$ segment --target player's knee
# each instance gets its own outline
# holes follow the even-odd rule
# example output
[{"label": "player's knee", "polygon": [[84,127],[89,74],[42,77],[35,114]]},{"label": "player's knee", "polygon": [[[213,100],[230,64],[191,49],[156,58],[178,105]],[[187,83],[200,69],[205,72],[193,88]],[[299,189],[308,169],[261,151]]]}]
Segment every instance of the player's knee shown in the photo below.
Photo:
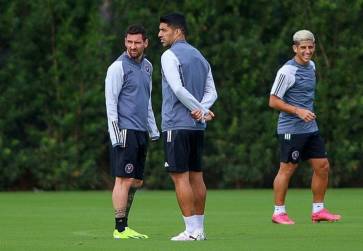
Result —
[{"label": "player's knee", "polygon": [[290,164],[284,164],[280,165],[280,169],[279,170],[278,175],[283,176],[285,176],[290,177],[294,172],[297,166],[298,165],[292,164],[288,163]]},{"label": "player's knee", "polygon": [[330,168],[328,160],[324,160],[318,165],[317,166],[314,171],[316,174],[322,177],[327,177],[329,173],[329,170]]},{"label": "player's knee", "polygon": [[181,185],[183,185],[187,183],[189,184],[189,175],[188,175],[185,173],[171,173],[170,175],[173,181],[176,186]]},{"label": "player's knee", "polygon": [[204,184],[203,176],[202,173],[195,173],[191,172],[189,176],[190,183],[193,184]]},{"label": "player's knee", "polygon": [[115,183],[115,187],[116,185],[124,188],[128,188],[132,186],[134,182],[134,179],[132,178],[118,177],[117,179],[116,177]]},{"label": "player's knee", "polygon": [[330,166],[328,160],[327,160],[323,161],[323,162],[320,167],[320,170],[324,173],[329,173]]},{"label": "player's knee", "polygon": [[115,185],[115,187],[120,186],[122,182],[122,178],[118,177],[115,177],[114,187]]}]

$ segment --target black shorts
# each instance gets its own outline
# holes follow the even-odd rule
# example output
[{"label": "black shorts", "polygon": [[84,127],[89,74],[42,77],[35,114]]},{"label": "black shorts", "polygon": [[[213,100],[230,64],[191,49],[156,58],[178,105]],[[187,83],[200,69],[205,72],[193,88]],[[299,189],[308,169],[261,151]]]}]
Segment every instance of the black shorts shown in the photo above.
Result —
[{"label": "black shorts", "polygon": [[318,131],[317,132],[302,134],[279,134],[278,137],[280,145],[280,162],[289,163],[289,162],[296,163],[300,162],[300,160],[305,160],[315,158],[327,158],[327,154],[324,143],[323,139],[320,135]]},{"label": "black shorts", "polygon": [[165,159],[165,167],[168,172],[174,172],[181,173],[190,171],[201,172],[202,170],[202,157],[204,141],[204,131],[200,130],[172,130],[163,132],[163,136]]},{"label": "black shorts", "polygon": [[112,176],[116,177],[120,177],[135,178],[141,180],[143,179],[145,162],[146,158],[148,141],[148,136],[146,132],[133,130],[129,129],[121,129],[122,135],[126,135],[122,144],[111,147],[110,153],[111,153],[110,159],[111,161],[111,170]]}]

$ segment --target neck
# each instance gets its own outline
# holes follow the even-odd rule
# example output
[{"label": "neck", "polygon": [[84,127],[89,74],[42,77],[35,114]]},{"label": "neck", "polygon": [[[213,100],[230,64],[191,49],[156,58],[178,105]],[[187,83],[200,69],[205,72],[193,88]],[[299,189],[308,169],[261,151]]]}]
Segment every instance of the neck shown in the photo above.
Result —
[{"label": "neck", "polygon": [[174,43],[178,41],[185,41],[186,39],[185,40],[185,35],[184,34],[180,34],[176,36],[175,39],[173,43]]}]

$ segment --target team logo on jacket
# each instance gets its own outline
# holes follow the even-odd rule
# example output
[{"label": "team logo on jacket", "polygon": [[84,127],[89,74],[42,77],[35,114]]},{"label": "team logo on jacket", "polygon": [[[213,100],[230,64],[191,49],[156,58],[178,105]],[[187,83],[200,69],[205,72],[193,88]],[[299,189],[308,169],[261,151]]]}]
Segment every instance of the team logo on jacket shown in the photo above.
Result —
[{"label": "team logo on jacket", "polygon": [[145,69],[149,74],[150,70],[149,66],[145,66]]},{"label": "team logo on jacket", "polygon": [[133,172],[134,168],[133,164],[129,163],[125,165],[125,172],[129,174]]},{"label": "team logo on jacket", "polygon": [[293,151],[291,155],[293,160],[295,160],[296,161],[299,157],[299,151],[295,150],[297,151]]}]

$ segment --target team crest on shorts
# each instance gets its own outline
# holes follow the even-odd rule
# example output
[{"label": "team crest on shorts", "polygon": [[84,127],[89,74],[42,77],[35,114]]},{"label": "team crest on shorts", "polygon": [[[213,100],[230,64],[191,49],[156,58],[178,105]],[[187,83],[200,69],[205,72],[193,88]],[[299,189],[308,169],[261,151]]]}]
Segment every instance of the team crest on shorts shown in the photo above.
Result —
[{"label": "team crest on shorts", "polygon": [[134,168],[133,164],[129,163],[125,165],[125,172],[129,174],[133,172]]},{"label": "team crest on shorts", "polygon": [[299,151],[295,150],[297,151],[293,151],[291,155],[293,160],[297,160],[299,157]]}]

